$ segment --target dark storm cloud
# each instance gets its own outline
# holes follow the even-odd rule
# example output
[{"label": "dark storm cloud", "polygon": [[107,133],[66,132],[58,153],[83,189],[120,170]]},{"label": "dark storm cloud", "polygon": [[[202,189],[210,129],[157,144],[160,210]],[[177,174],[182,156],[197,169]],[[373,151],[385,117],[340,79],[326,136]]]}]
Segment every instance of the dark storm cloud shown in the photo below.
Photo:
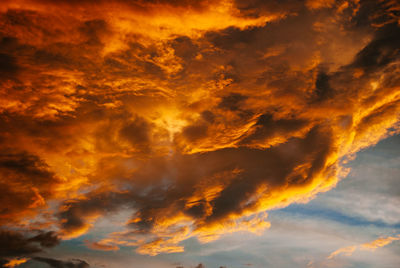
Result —
[{"label": "dark storm cloud", "polygon": [[129,207],[135,206],[135,200],[130,193],[116,193],[106,191],[108,192],[92,193],[88,199],[82,201],[80,200],[70,200],[66,201],[57,216],[61,219],[61,228],[64,233],[63,235],[67,237],[73,237],[78,236],[87,231],[90,226],[89,219],[94,218],[94,219],[100,216],[124,207]]},{"label": "dark storm cloud", "polygon": [[60,240],[57,236],[56,233],[51,231],[47,232],[40,232],[39,234],[32,236],[27,236],[21,233],[12,230],[0,229],[0,259],[4,260],[4,259],[8,258],[19,257],[24,257],[29,256],[32,254],[43,252],[46,248],[50,248],[55,246],[59,244]]},{"label": "dark storm cloud", "polygon": [[255,125],[255,129],[253,133],[243,139],[241,143],[245,144],[249,144],[253,143],[262,142],[274,137],[278,137],[286,134],[287,133],[292,133],[301,129],[305,127],[310,123],[303,119],[274,119],[272,114],[262,114],[258,119]]},{"label": "dark storm cloud", "polygon": [[400,31],[398,23],[391,23],[384,26],[377,31],[373,40],[363,49],[358,53],[354,62],[352,65],[356,68],[362,68],[366,73],[370,73],[379,70],[380,68],[388,66],[389,64],[398,60],[399,58],[400,36]]},{"label": "dark storm cloud", "polygon": [[16,62],[16,58],[11,55],[0,53],[0,78],[9,78],[14,76],[18,70],[18,65]]},{"label": "dark storm cloud", "polygon": [[[25,213],[29,211],[33,212],[35,208],[39,208],[45,205],[45,198],[49,197],[53,195],[53,191],[52,187],[56,186],[60,181],[54,173],[50,170],[48,165],[38,157],[25,152],[20,152],[3,147],[4,151],[0,155],[0,168],[1,202],[0,208],[1,214],[0,220],[2,224],[12,223],[23,217]],[[10,199],[14,202],[9,203]]]},{"label": "dark storm cloud", "polygon": [[22,179],[27,180],[24,182],[31,182],[35,185],[45,184],[49,181],[54,180],[54,174],[48,170],[48,166],[36,156],[29,154],[25,152],[17,153],[11,151],[10,153],[4,152],[0,155],[0,169],[4,170],[5,172],[9,172],[13,174],[18,174],[22,175]]}]

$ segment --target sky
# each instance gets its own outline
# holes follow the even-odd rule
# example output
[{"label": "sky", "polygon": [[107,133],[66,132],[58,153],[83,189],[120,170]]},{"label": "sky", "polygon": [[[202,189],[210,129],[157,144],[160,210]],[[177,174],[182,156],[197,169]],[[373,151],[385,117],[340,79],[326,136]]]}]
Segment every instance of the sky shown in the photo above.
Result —
[{"label": "sky", "polygon": [[204,268],[303,267],[396,268],[400,262],[400,93],[400,5],[397,0],[219,0],[97,0],[2,0],[0,4],[0,266],[28,268],[120,268]]}]

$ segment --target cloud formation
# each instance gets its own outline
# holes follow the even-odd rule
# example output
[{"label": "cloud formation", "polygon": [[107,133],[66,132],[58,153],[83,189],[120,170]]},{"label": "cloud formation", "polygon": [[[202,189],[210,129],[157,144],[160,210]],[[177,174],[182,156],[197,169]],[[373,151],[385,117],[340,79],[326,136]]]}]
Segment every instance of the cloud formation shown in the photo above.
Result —
[{"label": "cloud formation", "polygon": [[38,253],[42,253],[45,249],[54,247],[58,245],[60,241],[55,232],[51,231],[47,232],[39,231],[34,232],[37,234],[33,235],[34,236],[11,230],[4,229],[0,229],[0,263],[1,267],[14,267],[26,262],[30,259],[29,256]]},{"label": "cloud formation", "polygon": [[394,241],[400,240],[400,234],[395,236],[381,237],[373,241],[369,242],[359,245],[350,246],[342,248],[339,249],[331,253],[327,258],[327,259],[331,259],[339,255],[350,256],[357,250],[369,251],[373,251],[377,249],[378,248],[383,247],[393,242]]},{"label": "cloud formation", "polygon": [[383,247],[393,242],[393,241],[400,240],[400,235],[395,236],[383,237],[382,237],[375,240],[369,243],[365,243],[361,245],[361,249],[364,250],[370,250],[372,251],[378,248]]},{"label": "cloud formation", "polygon": [[[399,63],[400,30],[397,4],[393,1],[283,1],[279,5],[272,1],[99,1],[18,0],[1,2],[0,7],[0,147],[0,190],[4,199],[0,206],[0,224],[8,227],[17,225],[26,231],[45,226],[54,230],[64,239],[78,237],[90,231],[98,219],[122,210],[129,210],[131,216],[124,229],[87,244],[91,249],[116,250],[122,246],[134,247],[138,253],[151,255],[184,251],[181,241],[193,237],[204,243],[215,240],[227,233],[249,231],[257,234],[270,227],[266,211],[286,206],[294,202],[307,202],[319,193],[330,190],[346,173],[343,164],[353,158],[358,151],[398,132],[400,104]],[[31,245],[27,254],[39,249]],[[51,264],[44,257],[40,261]]]},{"label": "cloud formation", "polygon": [[55,259],[40,257],[35,257],[34,260],[40,262],[48,264],[50,267],[55,268],[88,268],[90,267],[88,263],[82,260],[76,259],[68,261],[63,261]]}]

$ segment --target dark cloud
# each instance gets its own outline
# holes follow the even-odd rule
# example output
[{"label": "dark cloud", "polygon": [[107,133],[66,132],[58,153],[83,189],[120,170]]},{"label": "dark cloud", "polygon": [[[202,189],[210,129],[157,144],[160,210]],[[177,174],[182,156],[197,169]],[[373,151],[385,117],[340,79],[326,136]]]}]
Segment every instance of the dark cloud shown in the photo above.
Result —
[{"label": "dark cloud", "polygon": [[9,172],[13,174],[20,175],[22,180],[25,179],[25,183],[27,182],[31,182],[35,185],[45,184],[49,181],[54,179],[54,174],[49,170],[47,165],[36,156],[35,155],[31,155],[25,152],[18,153],[18,152],[15,153],[11,151],[10,153],[3,152],[0,157],[0,169],[4,170],[5,172]]},{"label": "dark cloud", "polygon": [[258,119],[255,125],[254,131],[248,136],[244,138],[241,142],[243,144],[250,144],[260,142],[268,143],[268,140],[275,137],[281,137],[290,133],[301,130],[301,129],[306,127],[310,123],[303,119],[290,118],[278,119],[274,119],[272,114],[262,114]]},{"label": "dark cloud", "polygon": [[51,231],[47,232],[39,232],[39,234],[32,236],[28,236],[25,234],[11,230],[1,229],[0,232],[0,259],[4,261],[6,259],[16,257],[24,257],[29,256],[32,254],[43,252],[46,248],[50,248],[55,246],[59,244],[60,240],[57,236],[56,233]]},{"label": "dark cloud", "polygon": [[[200,263],[193,268],[207,268],[201,263]],[[175,268],[184,268],[184,266],[178,266]]]},{"label": "dark cloud", "polygon": [[48,264],[50,267],[55,268],[88,268],[91,266],[85,261],[77,259],[73,259],[69,261],[64,261],[56,259],[41,257],[34,257],[33,259],[36,261]]},{"label": "dark cloud", "polygon": [[[330,154],[331,138],[329,133],[322,134],[323,128],[313,128],[304,139],[294,139],[285,144],[278,146],[266,151],[257,149],[239,148],[224,149],[206,153],[201,153],[188,156],[177,156],[172,162],[175,166],[167,168],[157,163],[158,159],[149,164],[153,170],[152,174],[139,170],[132,175],[139,181],[141,174],[147,178],[152,175],[154,180],[160,182],[165,177],[171,186],[162,184],[156,185],[147,182],[142,186],[138,185],[129,192],[121,193],[106,193],[94,194],[84,201],[72,200],[64,204],[65,209],[59,216],[63,223],[62,227],[66,231],[72,233],[77,232],[88,226],[88,220],[93,216],[106,214],[124,206],[132,205],[139,209],[135,216],[136,220],[130,225],[139,232],[151,233],[157,222],[167,216],[170,210],[175,212],[183,210],[185,203],[190,206],[185,212],[195,220],[199,226],[221,220],[232,214],[240,214],[244,210],[256,205],[251,199],[260,185],[267,184],[271,192],[278,191],[289,184],[293,187],[299,187],[311,183],[317,173],[324,172],[327,158]],[[194,195],[201,178],[211,178],[225,172],[231,172],[235,169],[242,171],[230,179],[222,177],[213,183],[225,183],[224,189],[212,201],[200,200],[193,202],[184,201]],[[305,175],[293,174],[293,168],[306,162],[311,164]],[[207,205],[213,208],[211,215],[207,210]],[[151,186],[151,190],[145,193],[145,189]]]},{"label": "dark cloud", "polygon": [[110,212],[113,212],[126,206],[128,208],[135,205],[135,198],[133,198],[131,193],[117,193],[106,191],[108,192],[92,193],[92,196],[84,201],[76,200],[69,200],[64,203],[61,210],[58,215],[61,220],[61,227],[65,234],[65,236],[73,237],[78,236],[87,231],[91,224],[86,221],[91,218],[95,218],[99,216],[104,215]]},{"label": "dark cloud", "polygon": [[150,134],[151,128],[150,124],[144,119],[139,117],[133,120],[127,124],[123,126],[123,127],[120,131],[120,135],[124,138],[128,140],[134,147],[138,146],[139,147],[148,146],[150,141]]},{"label": "dark cloud", "polygon": [[171,46],[174,50],[176,55],[187,61],[192,59],[196,56],[199,51],[199,49],[193,42],[189,37],[185,36],[175,38],[171,43]]},{"label": "dark cloud", "polygon": [[351,25],[356,27],[363,28],[367,27],[370,25],[381,26],[390,23],[396,22],[399,17],[398,8],[398,4],[396,1],[385,0],[381,1],[363,1],[359,7],[356,13],[354,13],[351,19]]},{"label": "dark cloud", "polygon": [[213,112],[206,110],[207,111],[203,111],[201,114],[202,118],[206,121],[210,123],[213,123],[215,119],[215,114]]},{"label": "dark cloud", "polygon": [[238,110],[239,110],[241,105],[247,98],[247,97],[237,93],[232,93],[227,96],[222,97],[222,99],[218,106],[219,107],[223,109],[228,109],[233,111]]},{"label": "dark cloud", "polygon": [[193,141],[203,138],[207,136],[207,125],[205,124],[199,124],[195,125],[190,125],[184,128],[182,132],[183,136],[188,139],[188,140]]},{"label": "dark cloud", "polygon": [[53,52],[50,50],[37,50],[33,56],[33,61],[37,64],[59,68],[64,68],[68,69],[71,68],[71,64],[73,64],[73,62],[62,54],[62,53],[57,52]]},{"label": "dark cloud", "polygon": [[[58,177],[53,173],[45,162],[35,155],[32,155],[26,152],[20,152],[3,147],[4,149],[0,156],[0,172],[1,176],[0,180],[1,190],[1,202],[0,209],[2,217],[0,219],[3,224],[10,223],[24,216],[24,213],[29,211],[33,212],[35,208],[45,207],[45,199],[53,195],[53,189],[60,181]],[[14,202],[9,203],[10,199]]]},{"label": "dark cloud", "polygon": [[0,78],[10,78],[14,76],[17,72],[19,68],[15,58],[14,56],[2,53],[0,53]]},{"label": "dark cloud", "polygon": [[91,45],[96,45],[101,44],[101,35],[105,34],[108,31],[107,24],[104,20],[91,20],[89,21],[85,21],[83,25],[80,27],[80,31],[87,37],[87,43]]},{"label": "dark cloud", "polygon": [[362,68],[366,73],[370,73],[378,70],[378,69],[386,66],[393,62],[397,61],[399,58],[399,53],[398,48],[400,45],[400,30],[397,23],[392,23],[382,27],[377,31],[373,40],[363,49],[358,53],[354,62],[352,66],[356,68]]},{"label": "dark cloud", "polygon": [[314,93],[318,101],[324,100],[333,96],[333,90],[329,82],[330,78],[329,75],[322,71],[318,73],[315,84],[315,89]]}]

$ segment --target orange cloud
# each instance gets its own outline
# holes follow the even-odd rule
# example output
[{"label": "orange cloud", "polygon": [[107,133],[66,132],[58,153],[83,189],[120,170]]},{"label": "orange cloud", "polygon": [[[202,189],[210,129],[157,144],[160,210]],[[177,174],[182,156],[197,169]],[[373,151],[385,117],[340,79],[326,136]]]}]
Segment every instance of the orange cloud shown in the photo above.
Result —
[{"label": "orange cloud", "polygon": [[339,249],[331,253],[327,258],[327,259],[331,259],[339,255],[350,256],[357,250],[369,251],[373,251],[377,249],[378,248],[383,247],[393,242],[393,241],[400,240],[400,235],[395,236],[383,237],[382,237],[370,242],[359,245],[350,246],[342,248]]},{"label": "orange cloud", "polygon": [[[283,207],[295,202],[307,202],[317,195],[334,187],[347,171],[342,165],[354,158],[358,151],[399,132],[400,93],[398,52],[400,32],[396,4],[377,2],[361,9],[359,1],[346,1],[337,6],[333,1],[287,1],[281,5],[261,1],[253,5],[245,1],[101,1],[95,4],[91,1],[18,0],[1,2],[0,7],[0,133],[0,184],[2,188],[0,225],[20,225],[28,230],[40,225],[52,227],[65,239],[78,237],[90,231],[99,219],[123,209],[132,211],[133,216],[125,225],[129,240],[115,234],[87,246],[102,250],[116,250],[121,246],[134,246],[139,253],[154,255],[164,252],[180,252],[184,250],[180,242],[194,236],[202,242],[208,242],[230,233],[246,230],[257,234],[269,228],[266,211]],[[365,30],[361,31],[356,23],[363,23]],[[374,14],[365,16],[365,9]]]},{"label": "orange cloud", "polygon": [[333,5],[335,1],[333,0],[307,0],[306,2],[306,6],[311,9],[328,8],[332,6]]},{"label": "orange cloud", "polygon": [[119,247],[114,245],[110,245],[106,243],[109,241],[105,241],[95,242],[85,241],[85,244],[88,248],[96,250],[105,251],[114,251],[119,250]]},{"label": "orange cloud", "polygon": [[10,261],[3,266],[5,267],[15,267],[28,261],[30,259],[26,258],[20,258],[16,259],[8,260]]},{"label": "orange cloud", "polygon": [[400,240],[400,235],[396,235],[398,236],[388,237],[382,237],[373,241],[369,243],[365,243],[361,245],[361,249],[364,250],[370,250],[372,251],[378,248],[383,247],[393,242],[393,241]]}]

